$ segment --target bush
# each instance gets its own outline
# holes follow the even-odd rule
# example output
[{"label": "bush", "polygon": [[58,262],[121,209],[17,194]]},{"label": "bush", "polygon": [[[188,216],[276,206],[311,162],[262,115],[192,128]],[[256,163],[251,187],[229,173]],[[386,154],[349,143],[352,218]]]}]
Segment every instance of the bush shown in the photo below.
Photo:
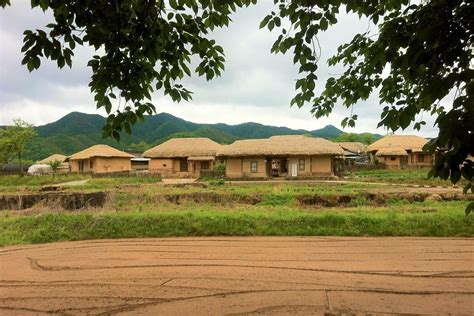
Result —
[{"label": "bush", "polygon": [[221,172],[225,172],[226,170],[226,165],[221,163],[220,163],[216,165],[214,169],[215,170]]},{"label": "bush", "polygon": [[218,178],[220,179],[213,179],[209,180],[209,184],[214,186],[223,185],[225,184],[225,180],[222,178]]}]

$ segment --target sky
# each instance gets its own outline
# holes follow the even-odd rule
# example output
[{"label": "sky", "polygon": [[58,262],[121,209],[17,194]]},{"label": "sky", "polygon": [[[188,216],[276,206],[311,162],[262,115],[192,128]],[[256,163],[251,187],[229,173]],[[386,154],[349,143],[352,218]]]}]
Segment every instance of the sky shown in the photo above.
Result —
[{"label": "sky", "polygon": [[[270,54],[270,49],[278,33],[259,28],[259,23],[273,8],[273,1],[265,0],[252,7],[242,9],[232,16],[233,21],[229,27],[215,31],[211,36],[224,48],[226,56],[225,71],[222,76],[209,82],[195,75],[183,81],[185,87],[194,92],[192,101],[177,103],[158,92],[153,95],[153,100],[158,112],[166,112],[184,119],[199,123],[218,123],[237,124],[251,121],[268,125],[283,126],[298,129],[314,130],[331,124],[341,129],[340,123],[351,111],[339,105],[330,116],[317,119],[311,115],[309,105],[302,108],[290,107],[290,102],[295,94],[294,85],[299,73],[292,62],[293,55]],[[95,52],[93,48],[79,46],[75,51],[72,70],[68,68],[58,69],[53,62],[43,59],[40,69],[29,73],[25,66],[21,65],[22,55],[21,51],[24,30],[42,28],[52,20],[50,13],[43,13],[38,7],[32,11],[29,0],[12,1],[12,6],[0,11],[0,125],[11,124],[12,119],[19,117],[28,122],[38,125],[53,122],[70,112],[75,111],[105,115],[104,110],[97,110],[88,86],[92,71],[85,65]],[[350,41],[355,34],[374,27],[365,20],[360,20],[356,15],[340,14],[339,23],[318,36],[322,50],[318,73],[317,91],[321,91],[327,78],[342,73],[344,69],[340,67],[330,68],[325,61],[334,54],[340,44]],[[354,106],[353,113],[359,116],[356,127],[343,129],[346,132],[375,132],[384,135],[386,130],[376,128],[383,107],[378,102],[376,94]],[[419,134],[429,137],[436,136],[437,130],[433,125],[433,119],[425,114],[427,125],[419,132],[409,128],[399,134]]]}]

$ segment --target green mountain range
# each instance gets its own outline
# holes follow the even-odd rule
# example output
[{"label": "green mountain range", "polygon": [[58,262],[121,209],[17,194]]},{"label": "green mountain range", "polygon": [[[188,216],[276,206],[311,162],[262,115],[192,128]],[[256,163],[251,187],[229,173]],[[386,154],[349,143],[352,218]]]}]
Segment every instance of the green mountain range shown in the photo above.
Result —
[{"label": "green mountain range", "polygon": [[[27,158],[34,160],[38,160],[55,153],[69,155],[93,145],[101,143],[110,145],[122,150],[144,149],[161,143],[171,138],[180,137],[207,137],[219,143],[228,144],[238,139],[255,138],[265,138],[275,135],[290,135],[303,134],[335,140],[349,135],[331,125],[312,131],[291,129],[286,127],[269,126],[251,122],[235,125],[219,124],[200,124],[187,121],[166,113],[162,113],[146,117],[144,122],[139,122],[133,127],[132,136],[123,133],[120,144],[112,139],[102,139],[102,128],[106,119],[100,115],[72,112],[55,122],[36,127],[38,136],[30,143]],[[357,138],[367,137],[373,140],[379,139],[381,135],[364,133],[366,134],[350,134]]]}]

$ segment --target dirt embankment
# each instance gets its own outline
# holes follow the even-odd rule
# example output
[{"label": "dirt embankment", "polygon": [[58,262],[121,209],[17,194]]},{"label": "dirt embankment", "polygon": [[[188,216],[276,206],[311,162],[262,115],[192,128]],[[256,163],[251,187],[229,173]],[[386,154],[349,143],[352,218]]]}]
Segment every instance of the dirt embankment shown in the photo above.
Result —
[{"label": "dirt embankment", "polygon": [[[192,203],[231,205],[239,204],[254,205],[272,200],[272,205],[276,205],[274,200],[276,196],[256,193],[250,194],[244,194],[202,191],[185,193],[176,193],[144,195],[140,188],[128,191],[115,190],[104,192],[95,192],[87,193],[83,192],[57,191],[48,188],[50,191],[36,193],[0,195],[0,210],[22,210],[31,208],[35,206],[39,206],[54,210],[56,209],[75,210],[90,208],[114,207],[114,202],[120,198],[119,194],[124,194],[128,207],[141,204],[145,199],[148,204],[157,205],[169,203],[178,205]],[[474,200],[474,196],[452,191],[442,191],[435,193],[421,190],[417,191],[361,192],[353,194],[296,194],[289,200],[285,194],[281,203],[287,203],[292,199],[299,207],[314,207],[319,208],[367,206],[384,206],[395,200],[399,200],[411,202],[463,200]]]},{"label": "dirt embankment", "polygon": [[156,196],[158,201],[161,200],[176,204],[180,204],[188,202],[201,203],[209,203],[226,204],[230,203],[247,204],[254,205],[262,201],[261,197],[253,195],[224,194],[217,193],[211,192],[194,192],[196,193],[180,194],[174,194],[158,195]]},{"label": "dirt embankment", "polygon": [[94,192],[90,193],[74,192],[50,192],[46,193],[27,194],[17,195],[6,195],[0,196],[0,210],[21,210],[28,209],[39,204],[55,208],[61,208],[67,210],[76,210],[86,208],[94,208],[101,207],[105,204],[107,196],[106,192]]},{"label": "dirt embankment", "polygon": [[320,195],[316,194],[310,195],[301,195],[296,197],[297,201],[300,206],[331,207],[345,207],[354,206],[360,204],[367,205],[380,206],[387,205],[388,201],[399,200],[413,202],[436,201],[474,200],[474,196],[465,195],[458,193],[441,193],[437,194],[409,192],[394,192],[390,193],[364,193],[353,195]]}]

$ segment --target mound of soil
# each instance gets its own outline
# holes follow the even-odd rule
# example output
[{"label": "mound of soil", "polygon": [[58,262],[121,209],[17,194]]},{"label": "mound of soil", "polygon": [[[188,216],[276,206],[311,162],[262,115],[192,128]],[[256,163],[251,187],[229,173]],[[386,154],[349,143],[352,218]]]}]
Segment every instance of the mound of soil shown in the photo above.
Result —
[{"label": "mound of soil", "polygon": [[255,196],[251,196],[232,194],[222,194],[211,192],[193,192],[195,193],[181,194],[172,194],[162,195],[158,196],[158,199],[162,199],[168,202],[175,204],[180,204],[185,202],[204,203],[210,203],[225,204],[232,203],[247,204],[254,205],[261,202],[261,198]]},{"label": "mound of soil", "polygon": [[379,206],[387,205],[387,201],[397,199],[412,202],[437,201],[471,200],[474,200],[473,196],[466,195],[455,193],[449,193],[433,194],[425,192],[393,192],[391,193],[367,193],[355,195],[302,195],[296,197],[298,204],[301,206],[332,207],[344,207],[355,206],[361,203],[364,205]]},{"label": "mound of soil", "polygon": [[297,199],[299,205],[304,206],[332,207],[341,206],[349,206],[349,205],[355,197],[347,195],[335,196],[331,196],[309,195],[309,196],[306,195],[302,196],[298,196]]}]

